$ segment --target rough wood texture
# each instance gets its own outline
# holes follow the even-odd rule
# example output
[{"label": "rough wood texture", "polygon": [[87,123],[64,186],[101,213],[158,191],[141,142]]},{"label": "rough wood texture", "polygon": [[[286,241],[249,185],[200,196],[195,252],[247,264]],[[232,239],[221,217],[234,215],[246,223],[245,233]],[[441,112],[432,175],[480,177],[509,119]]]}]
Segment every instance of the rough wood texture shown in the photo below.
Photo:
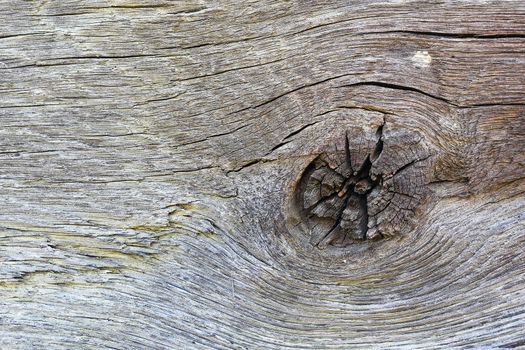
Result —
[{"label": "rough wood texture", "polygon": [[[523,1],[224,1],[101,0],[27,1],[0,0],[0,349],[305,349],[396,348],[427,349],[519,347],[525,345],[525,180],[525,5]],[[398,201],[384,227],[393,229],[393,238],[314,247],[296,194],[305,170],[319,154],[336,155],[347,136],[358,163],[378,142],[373,133],[366,138],[361,130],[375,130],[383,124],[385,162],[380,173],[391,172],[424,157],[422,168],[391,188],[412,195],[425,191],[425,204]],[[389,224],[404,207],[410,211],[411,225],[402,217],[397,228]]]}]

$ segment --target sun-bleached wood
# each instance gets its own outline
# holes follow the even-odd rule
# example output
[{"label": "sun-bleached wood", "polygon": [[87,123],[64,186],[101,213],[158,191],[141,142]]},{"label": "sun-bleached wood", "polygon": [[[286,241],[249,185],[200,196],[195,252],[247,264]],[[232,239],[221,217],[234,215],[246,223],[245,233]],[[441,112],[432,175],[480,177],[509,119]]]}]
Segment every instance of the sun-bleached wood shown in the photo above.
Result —
[{"label": "sun-bleached wood", "polygon": [[[0,0],[0,261],[0,349],[429,349],[518,347],[525,344],[525,198],[525,4],[521,1],[278,1],[46,0],[24,1]],[[313,246],[295,194],[303,172],[320,153],[336,151],[358,129],[375,130],[383,124],[385,165],[393,171],[415,159],[426,159],[422,171],[410,176],[406,190],[424,188],[428,197],[415,216],[414,227],[386,239],[321,250]],[[370,142],[354,141],[355,154],[369,154],[378,141],[370,135]],[[416,144],[404,137],[402,131],[418,137]]]}]

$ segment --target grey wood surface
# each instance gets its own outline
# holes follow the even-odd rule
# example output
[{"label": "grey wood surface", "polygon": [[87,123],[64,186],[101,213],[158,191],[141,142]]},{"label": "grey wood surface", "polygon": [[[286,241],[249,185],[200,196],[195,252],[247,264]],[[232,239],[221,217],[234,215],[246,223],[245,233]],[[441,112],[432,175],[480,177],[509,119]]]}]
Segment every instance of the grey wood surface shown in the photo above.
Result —
[{"label": "grey wood surface", "polygon": [[[515,348],[525,345],[525,2],[517,1],[332,1],[62,0],[0,0],[0,349],[388,349]],[[395,163],[415,147],[430,155],[422,170],[426,204],[414,209],[413,228],[403,228],[393,238],[322,249],[311,245],[294,196],[305,168],[317,154],[329,151],[347,133],[351,145],[359,148],[361,134],[350,131],[384,123],[385,143]],[[394,141],[396,130],[408,130],[419,137],[413,146]]]}]

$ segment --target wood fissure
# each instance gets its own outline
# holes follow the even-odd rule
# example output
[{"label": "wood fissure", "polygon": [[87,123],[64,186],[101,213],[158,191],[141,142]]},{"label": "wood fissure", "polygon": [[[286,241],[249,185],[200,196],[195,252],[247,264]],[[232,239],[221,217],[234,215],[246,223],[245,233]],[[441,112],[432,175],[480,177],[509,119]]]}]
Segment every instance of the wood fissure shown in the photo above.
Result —
[{"label": "wood fissure", "polygon": [[520,348],[523,344],[525,296],[525,3],[520,0],[411,1],[222,1],[102,0],[24,1],[0,0],[0,329],[0,349],[421,349]]}]

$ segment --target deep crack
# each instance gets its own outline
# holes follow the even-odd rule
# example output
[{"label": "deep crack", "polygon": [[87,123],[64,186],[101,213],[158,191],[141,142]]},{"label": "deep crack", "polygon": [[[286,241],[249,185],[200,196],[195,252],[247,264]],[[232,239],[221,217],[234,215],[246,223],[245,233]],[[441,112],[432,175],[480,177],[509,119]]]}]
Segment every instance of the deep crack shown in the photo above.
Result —
[{"label": "deep crack", "polygon": [[[400,214],[395,201],[399,201],[393,190],[398,182],[410,184],[411,179],[405,177],[418,177],[418,173],[410,172],[400,179],[392,179],[391,172],[383,176],[381,169],[393,159],[382,159],[384,145],[383,124],[377,128],[373,138],[375,142],[366,155],[361,152],[364,144],[361,140],[353,149],[357,149],[357,156],[364,160],[358,169],[359,159],[356,164],[352,164],[352,152],[349,132],[345,132],[345,150],[336,150],[336,154],[322,154],[315,159],[303,175],[300,188],[299,201],[303,214],[312,229],[310,243],[320,248],[330,245],[345,246],[353,242],[374,240],[395,234],[410,218],[410,214],[420,202],[409,204],[408,213]],[[398,167],[394,174],[406,170],[424,159],[416,159]],[[415,198],[414,194],[419,194],[420,188],[415,188],[415,192],[399,192],[400,195]]]}]

